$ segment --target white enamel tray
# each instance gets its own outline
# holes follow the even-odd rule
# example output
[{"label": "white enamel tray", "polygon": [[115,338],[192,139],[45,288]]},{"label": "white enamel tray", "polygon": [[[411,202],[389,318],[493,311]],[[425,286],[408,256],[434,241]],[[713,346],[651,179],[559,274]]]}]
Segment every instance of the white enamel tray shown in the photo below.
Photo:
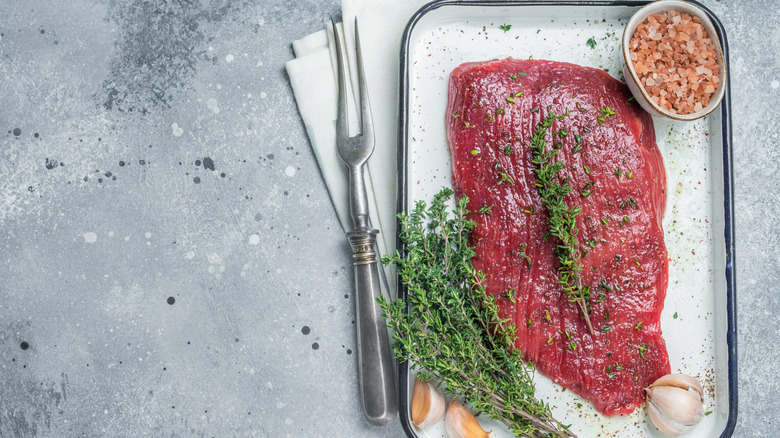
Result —
[{"label": "white enamel tray", "polygon": [[[410,210],[418,199],[428,202],[444,186],[451,186],[451,163],[444,122],[449,74],[460,63],[512,57],[563,61],[607,70],[614,77],[623,81],[619,46],[625,22],[645,1],[522,2],[441,0],[425,5],[410,21],[402,41],[400,73],[398,211]],[[696,376],[704,385],[707,416],[687,437],[706,438],[731,436],[737,415],[736,370],[736,328],[733,252],[730,99],[728,87],[722,105],[708,117],[694,122],[677,122],[654,118],[657,141],[666,165],[668,202],[663,224],[669,256],[669,285],[661,322],[672,370]],[[585,401],[537,373],[537,394],[551,405],[554,415],[580,437],[664,437],[648,420],[643,406],[630,415],[604,417]],[[446,437],[443,422],[422,432],[411,426],[409,410],[414,373],[405,363],[399,365],[401,421],[409,437]],[[728,64],[728,46],[722,24],[708,11],[723,44],[724,60]],[[479,418],[484,427],[494,429],[499,437],[511,436],[499,422]],[[589,38],[596,39],[595,49],[586,44]],[[507,32],[498,27],[505,24],[512,26]],[[400,287],[398,296],[405,297],[406,291]]]}]

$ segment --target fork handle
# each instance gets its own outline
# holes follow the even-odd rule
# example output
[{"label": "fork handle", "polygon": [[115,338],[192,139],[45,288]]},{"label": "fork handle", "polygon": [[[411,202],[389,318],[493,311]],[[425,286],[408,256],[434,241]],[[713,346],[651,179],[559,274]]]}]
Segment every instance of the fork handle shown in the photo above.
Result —
[{"label": "fork handle", "polygon": [[377,229],[359,228],[347,234],[353,250],[354,268],[356,287],[357,328],[360,383],[363,401],[364,413],[368,421],[373,424],[383,426],[392,422],[397,414],[397,397],[394,379],[393,366],[387,327],[377,300],[381,293],[379,274],[375,249]]}]

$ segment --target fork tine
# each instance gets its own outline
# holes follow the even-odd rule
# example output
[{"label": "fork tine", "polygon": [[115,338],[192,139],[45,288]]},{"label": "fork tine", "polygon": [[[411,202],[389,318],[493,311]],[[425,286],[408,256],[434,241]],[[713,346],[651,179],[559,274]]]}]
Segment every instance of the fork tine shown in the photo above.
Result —
[{"label": "fork tine", "polygon": [[333,31],[337,60],[338,102],[337,125],[337,140],[343,140],[349,138],[349,127],[347,109],[347,99],[346,84],[342,51],[342,44],[337,26],[332,17],[331,22]]},{"label": "fork tine", "polygon": [[361,119],[361,134],[367,142],[371,142],[373,148],[374,136],[373,123],[369,100],[368,90],[366,81],[359,34],[357,17],[355,17],[355,41],[357,61],[359,89],[360,97]]}]

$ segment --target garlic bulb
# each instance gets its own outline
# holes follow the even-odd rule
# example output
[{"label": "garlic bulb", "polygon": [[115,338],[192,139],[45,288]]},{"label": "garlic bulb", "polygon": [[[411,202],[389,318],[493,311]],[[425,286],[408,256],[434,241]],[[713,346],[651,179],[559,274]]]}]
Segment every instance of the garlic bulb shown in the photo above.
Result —
[{"label": "garlic bulb", "polygon": [[415,378],[411,407],[412,422],[418,429],[422,430],[439,421],[444,414],[446,405],[444,397],[441,392],[435,385],[430,382],[426,382]]},{"label": "garlic bulb", "polygon": [[658,379],[649,387],[644,389],[647,395],[649,417],[659,430],[667,435],[678,436],[687,432],[704,417],[703,402],[703,390],[698,381],[692,377],[684,374],[669,374]]},{"label": "garlic bulb", "polygon": [[445,425],[449,438],[492,438],[495,434],[491,431],[487,432],[482,429],[474,415],[461,404],[453,399],[448,406],[445,419]]}]

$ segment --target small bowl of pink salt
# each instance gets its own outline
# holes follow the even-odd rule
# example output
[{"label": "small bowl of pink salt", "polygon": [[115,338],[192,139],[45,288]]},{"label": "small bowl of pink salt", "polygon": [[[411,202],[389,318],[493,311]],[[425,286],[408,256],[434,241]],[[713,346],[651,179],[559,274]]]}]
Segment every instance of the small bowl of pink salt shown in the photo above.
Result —
[{"label": "small bowl of pink salt", "polygon": [[686,121],[694,120],[706,116],[716,109],[723,97],[725,90],[726,71],[721,45],[715,28],[704,10],[688,2],[676,0],[658,0],[639,9],[626,24],[622,43],[623,47],[624,75],[629,88],[640,106],[654,116]]}]

